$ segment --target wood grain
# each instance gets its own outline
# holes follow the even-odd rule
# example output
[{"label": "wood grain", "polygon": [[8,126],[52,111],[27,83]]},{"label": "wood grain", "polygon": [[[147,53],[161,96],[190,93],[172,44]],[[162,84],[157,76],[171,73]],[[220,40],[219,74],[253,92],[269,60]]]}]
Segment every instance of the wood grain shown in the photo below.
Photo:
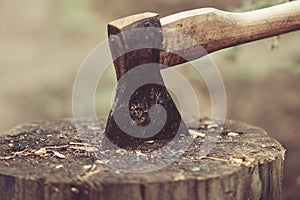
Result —
[{"label": "wood grain", "polygon": [[175,54],[183,55],[190,60],[196,59],[206,54],[206,53],[196,46],[201,45],[206,51],[208,53],[214,52],[221,49],[249,42],[298,30],[300,29],[300,1],[298,0],[267,8],[243,13],[235,13],[227,12],[211,8],[203,8],[184,12],[165,17],[161,19],[162,28],[178,32],[194,40],[194,42],[184,42],[181,38],[177,38],[165,31],[163,43],[163,48],[168,51],[161,51],[161,63],[167,66],[174,66],[186,62],[186,60]]}]

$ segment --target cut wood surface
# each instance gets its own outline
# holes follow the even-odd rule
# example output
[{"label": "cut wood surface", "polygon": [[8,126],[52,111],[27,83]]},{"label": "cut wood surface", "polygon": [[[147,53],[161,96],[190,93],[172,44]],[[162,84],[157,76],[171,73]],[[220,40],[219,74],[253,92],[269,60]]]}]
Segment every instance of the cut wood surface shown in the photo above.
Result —
[{"label": "cut wood surface", "polygon": [[[91,148],[80,139],[73,124],[72,120],[68,119],[31,123],[21,125],[7,132],[0,137],[0,188],[1,200],[29,200],[33,199],[56,200],[82,200],[86,199],[95,200],[121,199],[140,200],[182,200],[187,199],[191,200],[242,199],[280,199],[285,150],[278,142],[267,135],[262,129],[242,123],[231,121],[227,121],[218,139],[216,145],[206,157],[199,157],[199,147],[214,129],[219,126],[218,122],[202,119],[198,128],[189,126],[191,137],[196,137],[190,148],[176,161],[170,165],[157,171],[146,173],[127,173],[111,168],[104,164],[111,161],[98,159],[92,156],[95,149]],[[82,119],[85,123],[89,124],[88,128],[93,135],[102,134],[92,121]],[[124,151],[109,150],[105,154],[116,153],[124,153]],[[103,130],[105,124],[104,119],[100,123]]]},{"label": "cut wood surface", "polygon": [[[165,31],[164,35],[163,48],[168,51],[161,52],[161,63],[167,66],[174,66],[186,62],[186,60],[175,54],[183,55],[190,60],[199,58],[207,53],[214,52],[221,49],[277,35],[293,31],[300,30],[300,1],[298,0],[267,8],[243,13],[237,13],[227,12],[211,8],[202,8],[171,15],[161,19],[162,28],[169,29],[173,31],[176,31],[194,40],[193,42],[187,39],[185,43],[179,35],[175,36]],[[207,51],[205,52],[200,50],[194,49],[196,45],[200,45]]]}]

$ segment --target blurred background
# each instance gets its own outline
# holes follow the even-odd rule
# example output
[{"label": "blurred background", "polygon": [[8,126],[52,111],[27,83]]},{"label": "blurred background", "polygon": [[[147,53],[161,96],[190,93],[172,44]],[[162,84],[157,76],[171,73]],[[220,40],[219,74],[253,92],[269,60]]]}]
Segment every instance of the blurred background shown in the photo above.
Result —
[{"label": "blurred background", "polygon": [[[72,116],[72,89],[75,78],[80,65],[91,50],[107,37],[106,27],[108,22],[117,18],[145,11],[150,11],[159,13],[161,17],[181,11],[203,7],[213,7],[230,11],[245,11],[264,7],[285,2],[276,0],[262,1],[249,0],[245,1],[239,0],[216,1],[202,0],[159,0],[145,1],[137,0],[113,0],[109,1],[99,0],[28,0],[24,1],[10,0],[0,0],[0,132],[3,132],[18,124],[33,121],[54,119]],[[300,199],[300,99],[300,31],[246,44],[213,53],[210,57],[218,67],[223,77],[227,96],[227,118],[238,120],[264,128],[271,136],[279,140],[287,150],[286,166],[284,176],[284,199]],[[112,92],[116,82],[112,65],[101,80],[101,92],[97,94],[97,111],[105,115],[110,108]],[[199,84],[199,77],[194,77],[193,72],[179,65],[178,69],[183,71],[199,92],[202,104],[201,108],[202,114],[209,115],[209,98],[205,84]]]}]

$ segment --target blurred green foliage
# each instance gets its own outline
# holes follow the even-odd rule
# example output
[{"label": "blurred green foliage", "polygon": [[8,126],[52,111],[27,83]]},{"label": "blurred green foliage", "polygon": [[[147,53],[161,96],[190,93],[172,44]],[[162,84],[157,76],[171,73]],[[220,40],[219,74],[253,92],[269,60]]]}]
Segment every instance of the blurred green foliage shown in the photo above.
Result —
[{"label": "blurred green foliage", "polygon": [[288,0],[265,0],[261,1],[255,0],[244,0],[243,3],[242,7],[241,7],[235,10],[238,11],[248,11],[253,10],[260,9],[268,7],[275,5],[284,3],[290,1]]},{"label": "blurred green foliage", "polygon": [[59,21],[57,21],[61,24],[61,28],[65,31],[73,31],[84,30],[88,31],[94,29],[90,26],[94,26],[96,21],[100,21],[93,11],[93,9],[88,1],[76,0],[60,0],[57,5],[58,9],[58,17]]},{"label": "blurred green foliage", "polygon": [[[252,77],[254,80],[260,77],[263,78],[274,70],[278,67],[282,68],[286,73],[293,75],[300,75],[300,61],[295,57],[293,52],[283,52],[287,55],[290,55],[286,59],[287,61],[283,60],[279,60],[276,64],[271,67],[273,68],[266,69],[269,63],[265,63],[263,59],[260,55],[256,55],[256,56],[252,58],[251,62],[246,62],[243,58],[241,59],[241,53],[240,50],[243,45],[233,47],[229,48],[222,51],[223,53],[221,56],[228,61],[233,65],[237,66],[241,66],[241,61],[243,59],[243,68],[239,72],[237,69],[237,75],[243,77]],[[234,12],[243,12],[255,10],[264,8],[284,3],[291,0],[265,0],[261,1],[255,0],[245,0],[241,7],[229,9]],[[275,51],[276,49],[280,49],[280,36],[277,36],[269,38],[263,40],[266,48],[270,50]],[[250,54],[255,55],[255,51]],[[269,62],[270,66],[272,62]]]}]

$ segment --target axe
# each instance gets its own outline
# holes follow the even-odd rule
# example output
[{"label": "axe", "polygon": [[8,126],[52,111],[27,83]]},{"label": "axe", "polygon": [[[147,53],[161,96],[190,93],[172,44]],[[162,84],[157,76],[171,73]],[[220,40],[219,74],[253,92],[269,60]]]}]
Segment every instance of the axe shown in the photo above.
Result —
[{"label": "axe", "polygon": [[[203,8],[179,13],[159,19],[158,14],[149,12],[130,16],[116,20],[108,24],[108,34],[111,52],[114,62],[116,74],[118,80],[115,99],[106,123],[104,146],[108,148],[113,144],[125,149],[138,149],[150,141],[159,141],[165,143],[169,142],[178,134],[188,134],[187,128],[161,77],[160,70],[164,68],[173,66],[199,58],[209,53],[225,48],[285,33],[300,30],[300,1],[293,1],[272,7],[241,13],[232,13],[210,8]],[[192,39],[196,43],[182,43],[179,34],[163,34],[166,30],[177,32]],[[200,45],[203,49],[195,48]]]}]

